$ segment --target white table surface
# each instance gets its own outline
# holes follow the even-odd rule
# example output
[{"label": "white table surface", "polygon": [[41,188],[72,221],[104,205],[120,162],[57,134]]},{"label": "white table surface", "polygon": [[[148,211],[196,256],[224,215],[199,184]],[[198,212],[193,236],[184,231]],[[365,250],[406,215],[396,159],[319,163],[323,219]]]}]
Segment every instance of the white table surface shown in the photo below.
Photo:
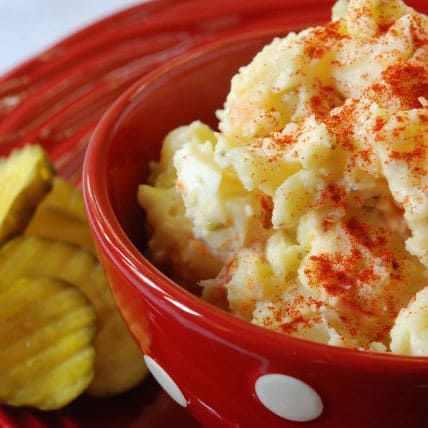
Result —
[{"label": "white table surface", "polygon": [[69,34],[113,12],[142,2],[142,0],[0,0],[0,75],[24,60],[38,53]]}]

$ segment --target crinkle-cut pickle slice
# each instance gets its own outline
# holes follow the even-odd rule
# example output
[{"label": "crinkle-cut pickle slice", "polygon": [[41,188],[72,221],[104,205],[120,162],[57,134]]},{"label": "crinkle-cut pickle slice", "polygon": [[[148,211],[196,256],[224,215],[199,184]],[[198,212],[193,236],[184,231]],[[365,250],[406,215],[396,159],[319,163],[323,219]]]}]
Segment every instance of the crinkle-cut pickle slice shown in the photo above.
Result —
[{"label": "crinkle-cut pickle slice", "polygon": [[93,307],[78,288],[59,279],[47,278],[20,278],[8,284],[3,284],[0,295],[0,402],[15,406],[30,406],[45,410],[57,409],[66,405],[82,393],[92,381],[94,374],[95,351],[93,345],[95,330],[95,313]]},{"label": "crinkle-cut pickle slice", "polygon": [[0,245],[23,230],[30,219],[37,205],[40,201],[50,189],[53,172],[53,167],[47,155],[40,146],[34,145],[28,145],[23,148],[15,150],[6,158],[0,158]]},{"label": "crinkle-cut pickle slice", "polygon": [[81,190],[77,188],[70,183],[59,177],[54,177],[51,190],[39,204],[30,222],[25,230],[25,235],[33,235],[56,240],[61,240],[83,246],[95,251],[94,245],[88,224],[85,211],[83,198]]},{"label": "crinkle-cut pickle slice", "polygon": [[96,333],[94,343],[96,355],[95,360],[95,377],[88,389],[88,393],[99,396],[110,395],[122,392],[131,388],[140,382],[146,376],[147,371],[141,354],[125,326],[117,310],[111,293],[100,265],[94,254],[85,248],[61,241],[57,241],[31,236],[22,236],[9,241],[0,251],[0,291],[15,279],[23,276],[42,277],[56,277],[76,285],[80,288],[94,307],[96,315]]}]

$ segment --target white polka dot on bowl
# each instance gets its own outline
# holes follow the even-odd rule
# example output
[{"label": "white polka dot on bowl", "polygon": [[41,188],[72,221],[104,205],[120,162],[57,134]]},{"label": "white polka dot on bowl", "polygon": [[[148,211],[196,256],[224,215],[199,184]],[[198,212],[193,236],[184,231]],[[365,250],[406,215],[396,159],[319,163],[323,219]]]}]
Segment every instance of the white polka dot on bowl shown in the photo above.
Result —
[{"label": "white polka dot on bowl", "polygon": [[258,378],[255,383],[255,392],[257,397],[266,408],[279,417],[296,422],[305,422],[313,420],[319,417],[323,410],[323,403],[317,392],[311,387],[304,382],[293,377],[281,374],[267,374]]},{"label": "white polka dot on bowl", "polygon": [[164,390],[176,403],[183,407],[187,407],[187,401],[182,392],[178,386],[168,373],[153,359],[145,354],[144,360],[149,371]]}]

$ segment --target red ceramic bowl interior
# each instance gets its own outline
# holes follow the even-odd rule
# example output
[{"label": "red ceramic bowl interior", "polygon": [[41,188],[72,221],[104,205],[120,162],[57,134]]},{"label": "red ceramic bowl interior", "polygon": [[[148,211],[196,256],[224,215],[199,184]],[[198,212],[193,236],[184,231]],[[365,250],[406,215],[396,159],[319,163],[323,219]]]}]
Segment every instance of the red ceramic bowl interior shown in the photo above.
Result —
[{"label": "red ceramic bowl interior", "polygon": [[[182,393],[182,402],[194,416],[208,426],[276,427],[281,426],[299,426],[303,424],[274,414],[261,403],[255,391],[255,383],[259,377],[268,374],[286,375],[308,384],[322,404],[322,414],[302,426],[327,427],[428,427],[427,401],[428,393],[428,359],[369,353],[331,347],[289,337],[254,326],[212,306],[181,288],[156,269],[142,254],[144,247],[144,212],[136,203],[137,186],[146,180],[149,161],[157,159],[163,137],[172,129],[199,119],[215,127],[217,121],[213,112],[222,105],[228,91],[231,76],[271,39],[276,31],[215,42],[174,61],[145,77],[120,97],[98,125],[87,152],[82,183],[90,222],[97,244],[101,259],[119,307],[131,331],[142,350],[168,374]],[[297,399],[282,391],[284,401]]]}]

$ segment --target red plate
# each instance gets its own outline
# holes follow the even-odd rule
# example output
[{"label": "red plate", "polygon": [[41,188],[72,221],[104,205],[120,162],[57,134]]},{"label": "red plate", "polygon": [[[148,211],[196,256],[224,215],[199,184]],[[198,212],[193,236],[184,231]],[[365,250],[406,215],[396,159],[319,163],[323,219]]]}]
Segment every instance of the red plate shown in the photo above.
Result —
[{"label": "red plate", "polygon": [[[83,156],[90,136],[100,117],[117,96],[139,78],[160,64],[204,43],[234,34],[265,28],[278,28],[278,34],[322,23],[329,19],[332,0],[153,0],[126,10],[96,23],[69,37],[0,78],[0,154],[4,155],[13,148],[29,142],[37,142],[46,148],[55,162],[58,172],[63,176],[79,183]],[[149,378],[138,388],[120,396],[104,400],[82,397],[61,411],[46,413],[23,409],[0,408],[0,428],[42,428],[53,427],[76,428],[142,428],[183,427],[190,428],[199,426]],[[408,2],[420,10],[428,10],[426,0],[416,0]]]}]

